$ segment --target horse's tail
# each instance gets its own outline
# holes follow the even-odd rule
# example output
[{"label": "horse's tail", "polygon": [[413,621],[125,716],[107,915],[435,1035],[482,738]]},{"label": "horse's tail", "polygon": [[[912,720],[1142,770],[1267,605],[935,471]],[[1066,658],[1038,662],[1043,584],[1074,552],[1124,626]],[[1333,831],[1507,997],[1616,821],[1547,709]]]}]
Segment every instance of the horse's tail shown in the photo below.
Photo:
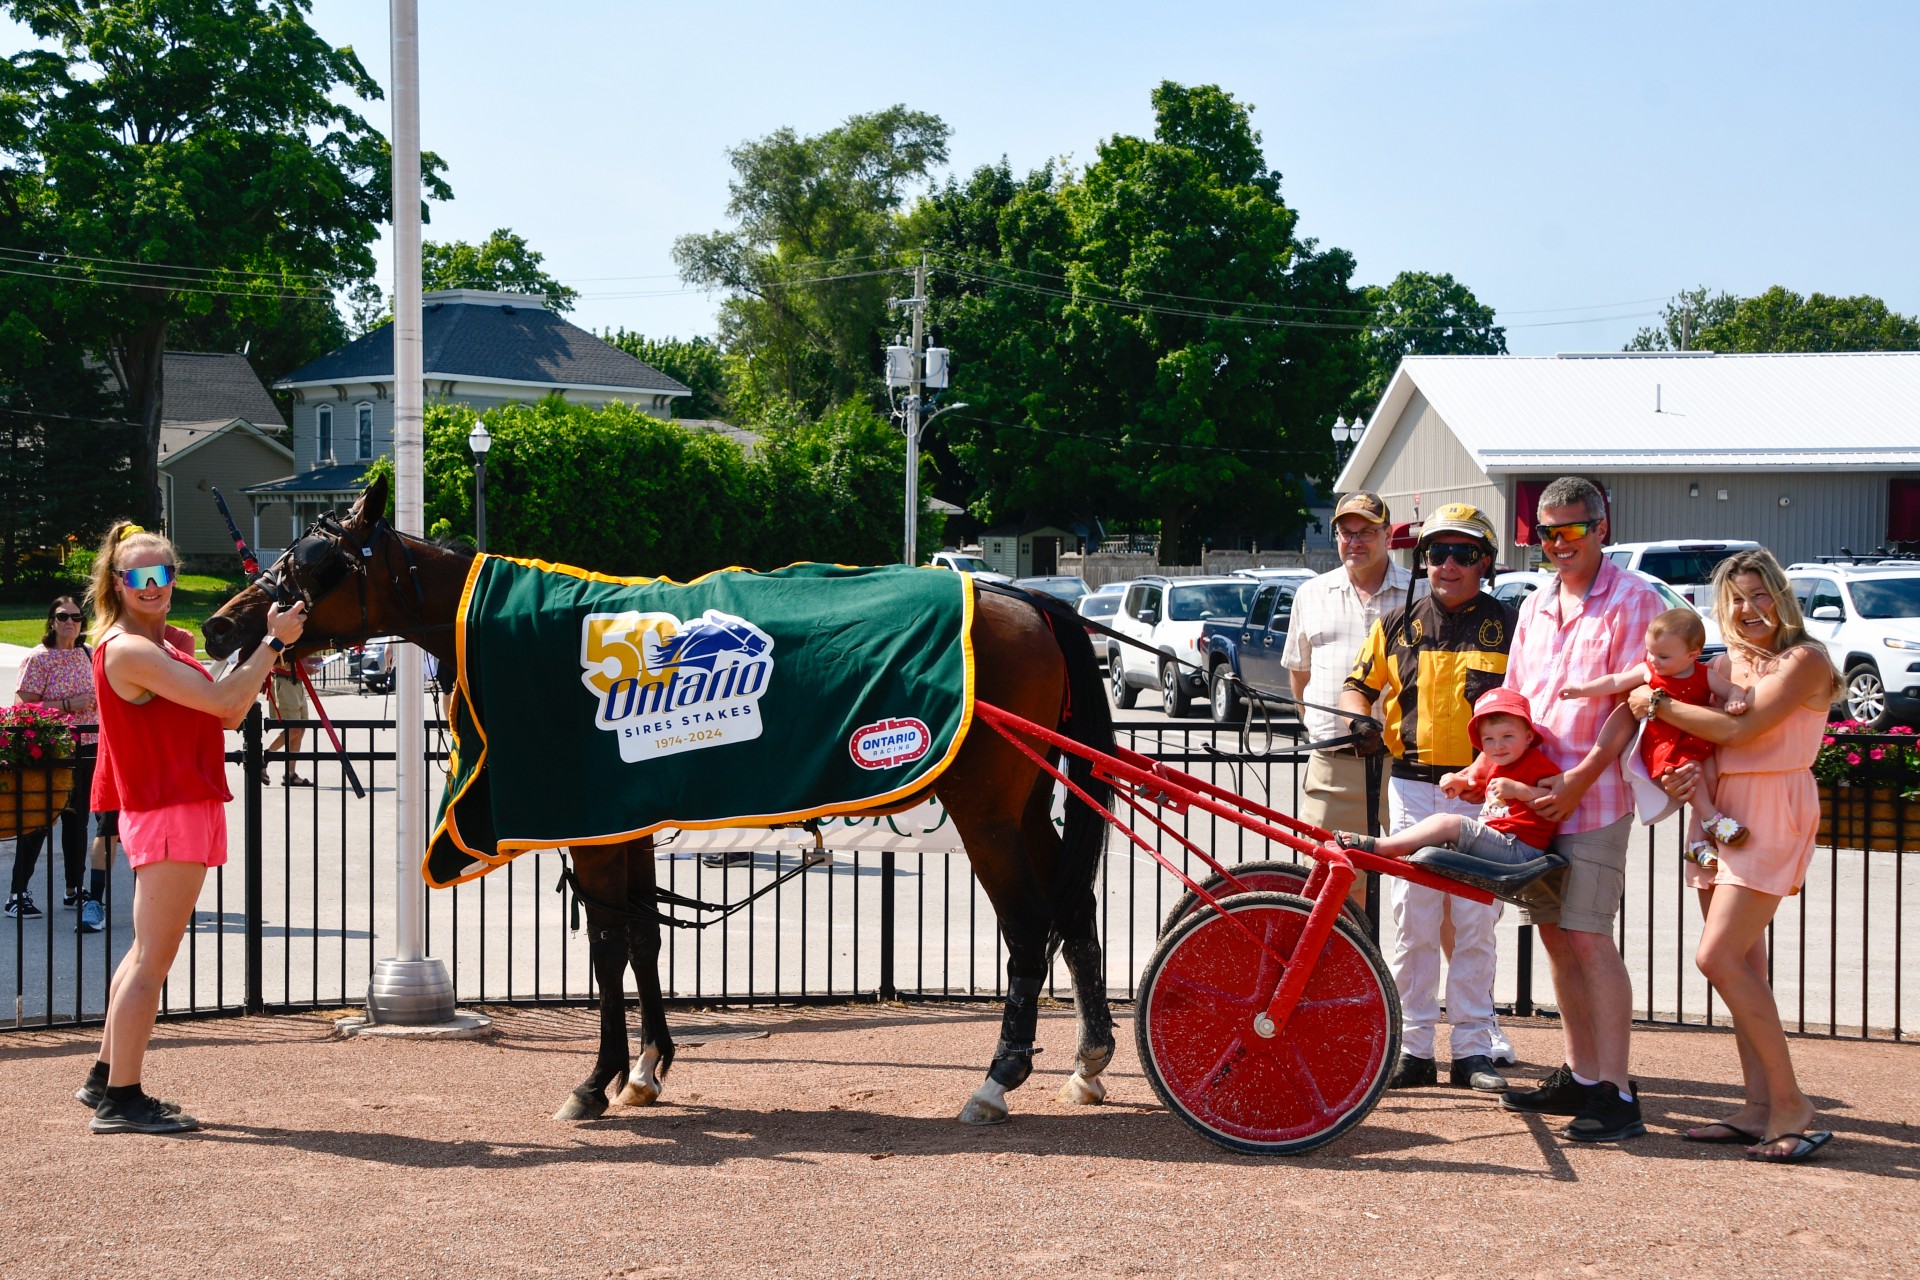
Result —
[{"label": "horse's tail", "polygon": [[[1057,730],[1075,742],[1094,751],[1111,755],[1115,743],[1111,709],[1090,638],[1079,615],[1057,600],[1030,596],[1047,618],[1067,668],[1067,698]],[[1061,854],[1052,879],[1053,925],[1049,935],[1049,951],[1058,944],[1077,914],[1090,915],[1094,908],[1093,885],[1100,866],[1108,823],[1106,817],[1070,793],[1066,800]],[[1111,801],[1111,785],[1096,779],[1092,761],[1064,752],[1066,777],[1104,809]]]}]

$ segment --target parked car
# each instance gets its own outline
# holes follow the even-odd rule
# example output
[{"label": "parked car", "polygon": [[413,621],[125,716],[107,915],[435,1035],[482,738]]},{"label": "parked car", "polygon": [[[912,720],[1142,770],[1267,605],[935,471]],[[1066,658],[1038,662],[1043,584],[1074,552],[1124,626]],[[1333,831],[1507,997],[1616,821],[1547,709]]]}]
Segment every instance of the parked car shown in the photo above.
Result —
[{"label": "parked car", "polygon": [[1795,563],[1786,572],[1806,620],[1809,633],[1822,641],[1844,679],[1844,716],[1876,731],[1896,723],[1915,724],[1920,718],[1920,568]]},{"label": "parked car", "polygon": [[[1555,575],[1551,572],[1535,570],[1501,572],[1492,581],[1488,588],[1495,597],[1518,609],[1521,603],[1536,590],[1555,582]],[[1673,587],[1648,572],[1636,570],[1637,574],[1653,588],[1668,608],[1697,608]],[[1727,652],[1714,616],[1708,613],[1701,615],[1707,639],[1702,650],[1702,660],[1709,660]]]},{"label": "parked car", "polygon": [[[1106,585],[1080,599],[1075,609],[1083,618],[1111,626],[1129,583],[1121,582]],[[1094,649],[1096,657],[1104,667],[1109,663],[1111,641],[1097,633],[1089,626],[1089,634],[1094,636]]]},{"label": "parked car", "polygon": [[1084,579],[1076,575],[1054,575],[1029,577],[1014,579],[1012,585],[1041,592],[1062,600],[1069,604],[1076,604],[1090,593],[1090,588]]},{"label": "parked car", "polygon": [[1756,541],[1728,539],[1693,539],[1618,544],[1604,549],[1604,554],[1611,563],[1648,574],[1672,586],[1685,600],[1703,613],[1712,608],[1711,582],[1715,566],[1737,552],[1760,549]]},{"label": "parked car", "polygon": [[1248,577],[1262,582],[1271,581],[1291,582],[1296,585],[1303,583],[1318,575],[1313,570],[1300,567],[1256,567],[1243,569],[1233,570],[1230,576],[1239,576]]},{"label": "parked car", "polygon": [[[1203,623],[1211,618],[1244,617],[1258,584],[1251,579],[1228,576],[1171,579],[1163,576],[1146,576],[1130,582],[1112,624],[1115,629],[1148,645],[1153,653],[1126,644],[1112,643],[1109,655],[1109,679],[1113,702],[1122,709],[1133,707],[1141,688],[1159,687],[1169,716],[1187,715],[1192,699],[1207,692],[1199,642]],[[1171,660],[1177,657],[1195,665],[1187,668]]]},{"label": "parked car", "polygon": [[1244,718],[1244,705],[1240,690],[1230,677],[1237,676],[1257,692],[1284,698],[1292,695],[1291,675],[1281,662],[1289,625],[1293,599],[1299,583],[1290,579],[1259,582],[1243,618],[1213,618],[1203,622],[1201,642],[1207,673],[1207,688],[1212,717],[1216,723],[1235,724]]},{"label": "parked car", "polygon": [[995,572],[983,558],[948,549],[933,553],[929,558],[928,564],[932,567],[946,568],[971,575],[982,580],[1009,584],[1013,580],[1011,575]]}]

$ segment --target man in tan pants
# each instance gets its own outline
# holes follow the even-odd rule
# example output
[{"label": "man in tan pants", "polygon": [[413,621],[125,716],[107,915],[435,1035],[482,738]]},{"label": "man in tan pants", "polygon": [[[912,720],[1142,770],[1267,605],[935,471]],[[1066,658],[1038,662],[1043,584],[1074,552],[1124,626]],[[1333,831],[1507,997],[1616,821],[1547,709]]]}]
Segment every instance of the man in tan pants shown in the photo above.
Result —
[{"label": "man in tan pants", "polygon": [[[1328,707],[1337,706],[1343,685],[1370,630],[1380,618],[1407,604],[1411,574],[1388,557],[1389,510],[1377,493],[1358,491],[1346,495],[1336,506],[1333,523],[1340,566],[1301,585],[1295,594],[1282,662],[1289,671],[1294,698]],[[1365,761],[1349,746],[1311,752],[1299,818],[1327,830],[1367,831]],[[1329,712],[1301,708],[1301,716],[1308,742],[1346,735],[1347,721]],[[1387,823],[1384,783],[1377,815],[1381,830]]]}]

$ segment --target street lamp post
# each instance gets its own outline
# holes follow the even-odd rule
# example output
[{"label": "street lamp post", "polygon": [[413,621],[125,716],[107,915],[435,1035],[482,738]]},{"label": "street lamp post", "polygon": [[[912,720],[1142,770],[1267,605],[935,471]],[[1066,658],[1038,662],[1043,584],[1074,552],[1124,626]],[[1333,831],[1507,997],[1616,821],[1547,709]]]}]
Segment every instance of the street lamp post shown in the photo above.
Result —
[{"label": "street lamp post", "polygon": [[1337,417],[1331,429],[1331,436],[1335,447],[1336,477],[1343,468],[1351,452],[1351,446],[1358,442],[1365,427],[1357,418],[1351,425],[1342,418]]},{"label": "street lamp post", "polygon": [[491,446],[491,438],[483,421],[478,421],[466,440],[475,459],[476,488],[475,493],[476,531],[476,548],[483,554],[486,550],[485,466],[487,454]]}]

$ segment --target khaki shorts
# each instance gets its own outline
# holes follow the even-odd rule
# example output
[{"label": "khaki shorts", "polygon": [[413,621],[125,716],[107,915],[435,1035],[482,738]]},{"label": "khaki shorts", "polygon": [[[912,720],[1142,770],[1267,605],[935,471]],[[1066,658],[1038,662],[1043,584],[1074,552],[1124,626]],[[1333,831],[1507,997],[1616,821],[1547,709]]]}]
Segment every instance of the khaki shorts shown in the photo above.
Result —
[{"label": "khaki shorts", "polygon": [[[1298,817],[1303,821],[1330,831],[1349,831],[1362,834],[1368,833],[1366,807],[1366,762],[1358,756],[1316,751],[1310,754]],[[1378,812],[1378,830],[1387,831],[1389,823],[1387,800],[1388,784],[1383,771]]]},{"label": "khaki shorts", "polygon": [[1558,833],[1551,847],[1566,858],[1569,866],[1558,906],[1521,909],[1521,923],[1530,925],[1555,924],[1565,930],[1611,935],[1623,894],[1627,848],[1633,826],[1633,815],[1629,814],[1602,828],[1576,834]]},{"label": "khaki shorts", "polygon": [[269,683],[269,708],[273,718],[283,720],[298,720],[311,718],[311,707],[304,685],[296,678],[289,678],[274,674]]}]

